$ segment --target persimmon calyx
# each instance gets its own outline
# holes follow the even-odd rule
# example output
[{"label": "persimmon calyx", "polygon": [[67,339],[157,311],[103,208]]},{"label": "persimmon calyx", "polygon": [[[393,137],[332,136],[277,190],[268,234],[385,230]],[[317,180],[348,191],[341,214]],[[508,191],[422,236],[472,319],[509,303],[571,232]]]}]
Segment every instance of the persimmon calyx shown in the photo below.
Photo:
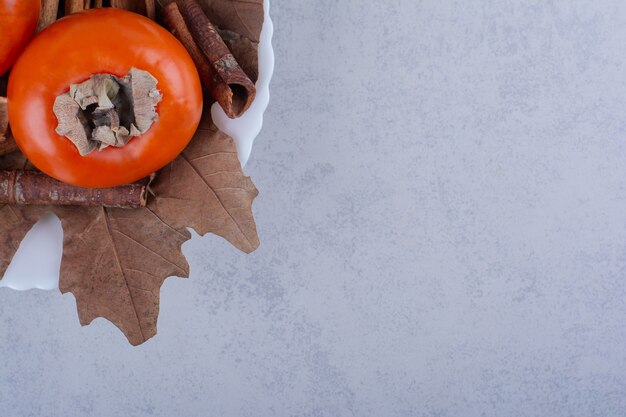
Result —
[{"label": "persimmon calyx", "polygon": [[158,81],[149,72],[133,68],[122,78],[109,74],[96,74],[80,84],[72,84],[68,92],[56,97],[53,109],[58,121],[57,133],[68,138],[77,148],[82,157],[97,149],[102,150],[109,146],[120,147],[125,145],[133,138],[147,132],[158,117],[156,106],[162,99],[162,94],[157,88]]}]

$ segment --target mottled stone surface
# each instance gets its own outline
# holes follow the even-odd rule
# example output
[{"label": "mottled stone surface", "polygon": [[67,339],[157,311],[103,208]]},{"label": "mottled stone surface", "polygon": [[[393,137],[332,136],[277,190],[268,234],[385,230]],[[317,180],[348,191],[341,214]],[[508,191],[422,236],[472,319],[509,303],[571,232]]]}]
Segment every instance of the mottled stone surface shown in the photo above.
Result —
[{"label": "mottled stone surface", "polygon": [[254,207],[262,243],[258,252],[246,257],[218,237],[196,238],[184,246],[192,267],[189,281],[169,279],[163,287],[158,336],[139,348],[131,347],[122,334],[102,319],[80,329],[72,296],[49,292],[0,290],[0,416],[250,416],[442,416],[582,416],[626,416],[626,3],[621,1],[400,0],[392,2],[274,0],[277,64],[265,126],[247,169],[262,192]]}]

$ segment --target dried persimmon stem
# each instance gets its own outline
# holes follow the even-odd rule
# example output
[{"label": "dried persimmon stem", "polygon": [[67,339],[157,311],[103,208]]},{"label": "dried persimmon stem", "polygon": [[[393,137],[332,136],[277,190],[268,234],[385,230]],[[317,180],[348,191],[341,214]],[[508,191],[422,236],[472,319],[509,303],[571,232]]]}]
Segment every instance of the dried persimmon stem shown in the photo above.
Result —
[{"label": "dried persimmon stem", "polygon": [[67,92],[56,97],[53,109],[58,121],[57,133],[68,138],[76,147],[82,157],[97,149],[101,150],[109,146],[120,147],[124,146],[133,138],[147,132],[158,117],[156,106],[163,98],[157,87],[158,81],[148,72],[133,68],[123,79],[110,74],[96,74],[79,84],[72,84]]}]

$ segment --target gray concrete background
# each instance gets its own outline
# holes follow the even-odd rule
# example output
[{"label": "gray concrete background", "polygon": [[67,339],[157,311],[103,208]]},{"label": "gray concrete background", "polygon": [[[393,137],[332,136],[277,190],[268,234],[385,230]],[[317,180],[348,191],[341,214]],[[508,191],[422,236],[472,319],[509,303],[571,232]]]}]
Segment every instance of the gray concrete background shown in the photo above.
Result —
[{"label": "gray concrete background", "polygon": [[169,279],[163,287],[158,337],[134,349],[112,325],[100,319],[87,328],[79,327],[73,297],[38,291],[23,293],[0,290],[0,416],[460,416],[625,416],[626,404],[626,3],[619,1],[400,0],[392,1],[273,1],[277,64],[266,122],[247,169],[262,192],[254,207],[263,246],[247,257],[216,237],[197,238],[184,247],[193,271],[189,280]]}]

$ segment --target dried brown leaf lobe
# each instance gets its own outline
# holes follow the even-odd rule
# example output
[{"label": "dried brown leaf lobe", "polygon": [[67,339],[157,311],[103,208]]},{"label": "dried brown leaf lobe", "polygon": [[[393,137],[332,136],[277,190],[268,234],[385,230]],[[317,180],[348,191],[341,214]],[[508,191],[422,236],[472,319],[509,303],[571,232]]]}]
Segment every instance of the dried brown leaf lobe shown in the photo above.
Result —
[{"label": "dried brown leaf lobe", "polygon": [[131,210],[100,208],[64,207],[54,210],[61,220],[64,231],[64,251],[61,266],[60,289],[62,293],[72,292],[76,299],[81,324],[86,325],[98,317],[103,317],[114,323],[126,336],[132,345],[141,344],[156,334],[159,308],[159,297],[160,287],[166,278],[171,276],[188,277],[189,267],[181,251],[181,245],[192,236],[184,228],[176,229],[163,222],[150,208]]}]

